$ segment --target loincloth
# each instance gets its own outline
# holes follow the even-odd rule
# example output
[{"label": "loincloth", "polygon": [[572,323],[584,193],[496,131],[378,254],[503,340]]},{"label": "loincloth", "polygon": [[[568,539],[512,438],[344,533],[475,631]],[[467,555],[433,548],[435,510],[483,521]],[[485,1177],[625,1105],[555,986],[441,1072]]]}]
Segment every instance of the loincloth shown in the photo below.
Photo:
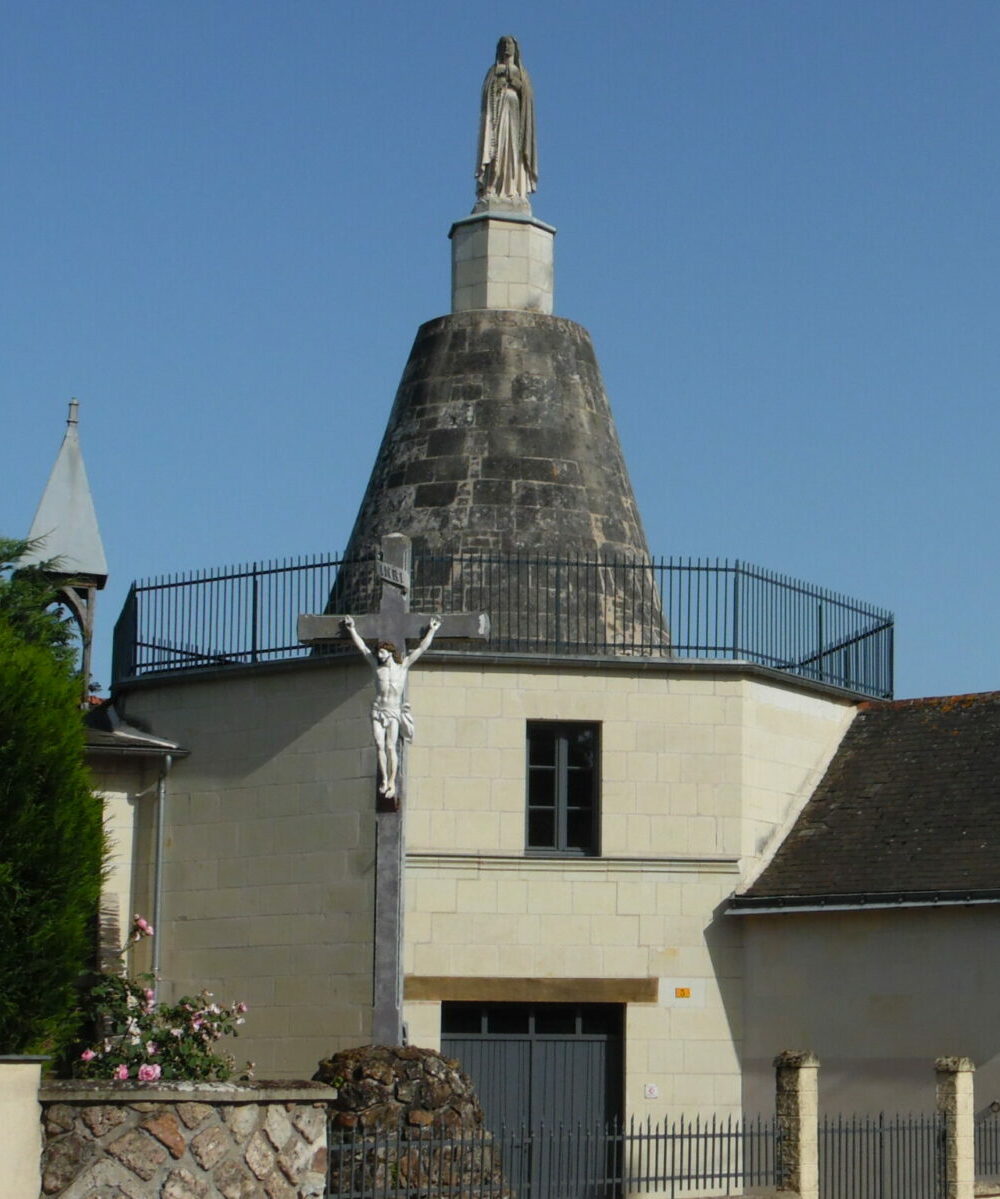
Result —
[{"label": "loincloth", "polygon": [[411,707],[407,702],[399,706],[380,703],[377,699],[371,706],[370,713],[373,724],[378,723],[383,729],[388,729],[392,722],[398,725],[400,734],[405,741],[412,741],[414,733],[414,724]]}]

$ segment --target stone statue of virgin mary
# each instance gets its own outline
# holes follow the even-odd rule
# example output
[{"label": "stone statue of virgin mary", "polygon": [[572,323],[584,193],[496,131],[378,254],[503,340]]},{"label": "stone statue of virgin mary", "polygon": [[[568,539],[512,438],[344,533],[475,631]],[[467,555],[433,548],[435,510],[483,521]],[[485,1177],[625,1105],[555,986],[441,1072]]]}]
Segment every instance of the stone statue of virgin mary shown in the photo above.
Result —
[{"label": "stone statue of virgin mary", "polygon": [[535,191],[537,182],[537,153],[533,93],[530,77],[521,62],[519,46],[515,38],[506,35],[498,40],[495,62],[486,74],[482,90],[477,169],[477,207],[488,207],[492,202],[501,201],[504,206],[527,208],[527,196]]}]

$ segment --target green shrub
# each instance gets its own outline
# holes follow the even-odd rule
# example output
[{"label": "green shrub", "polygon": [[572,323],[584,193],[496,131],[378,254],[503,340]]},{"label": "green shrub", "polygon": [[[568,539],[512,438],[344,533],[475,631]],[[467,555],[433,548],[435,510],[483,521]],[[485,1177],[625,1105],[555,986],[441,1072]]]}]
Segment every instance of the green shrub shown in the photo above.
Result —
[{"label": "green shrub", "polygon": [[[74,671],[62,623],[53,614],[39,614],[37,604],[47,597],[35,575],[29,597],[16,579],[0,578],[0,1053],[55,1052],[70,1042],[80,1023],[78,984],[93,963],[96,925],[105,849],[102,800],[94,794],[84,763],[79,680]],[[0,542],[1,565],[10,563],[2,552],[14,543]]]}]

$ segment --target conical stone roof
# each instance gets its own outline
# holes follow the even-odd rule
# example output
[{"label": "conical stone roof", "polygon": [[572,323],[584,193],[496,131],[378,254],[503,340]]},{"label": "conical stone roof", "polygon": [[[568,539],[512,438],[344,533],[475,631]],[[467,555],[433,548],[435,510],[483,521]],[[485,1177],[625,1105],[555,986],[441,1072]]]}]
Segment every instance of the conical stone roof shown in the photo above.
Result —
[{"label": "conical stone roof", "polygon": [[428,322],[419,329],[393,405],[382,444],[349,541],[348,557],[361,557],[378,545],[384,533],[404,533],[413,540],[414,551],[487,551],[601,558],[645,559],[649,552],[591,341],[584,328],[566,319],[530,311],[485,309],[450,314]]},{"label": "conical stone roof", "polygon": [[361,612],[377,610],[380,584],[375,563],[382,536],[398,532],[411,538],[415,563],[409,604],[416,611],[487,611],[493,626],[492,645],[509,650],[615,654],[668,654],[669,643],[642,525],[589,335],[573,321],[533,311],[480,309],[453,313],[425,323],[417,332],[328,610]]}]

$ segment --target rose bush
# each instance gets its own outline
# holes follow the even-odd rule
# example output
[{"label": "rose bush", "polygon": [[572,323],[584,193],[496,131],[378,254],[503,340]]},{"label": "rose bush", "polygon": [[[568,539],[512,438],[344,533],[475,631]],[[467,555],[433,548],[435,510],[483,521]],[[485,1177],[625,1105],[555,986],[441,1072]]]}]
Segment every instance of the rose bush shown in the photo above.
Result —
[{"label": "rose bush", "polygon": [[[142,974],[132,977],[105,974],[90,990],[87,1005],[91,1026],[99,1032],[96,1041],[80,1050],[73,1060],[73,1074],[78,1077],[154,1082],[163,1079],[183,1079],[196,1081],[225,1080],[232,1074],[234,1060],[231,1055],[217,1052],[214,1045],[224,1036],[238,1036],[238,1026],[243,1024],[247,1006],[239,1001],[225,1007],[213,1002],[212,994],[204,990],[196,997],[185,996],[172,1005],[156,1003],[152,975]],[[140,915],[135,917],[131,935],[120,953],[124,954],[133,943],[153,934],[153,929]]]}]

